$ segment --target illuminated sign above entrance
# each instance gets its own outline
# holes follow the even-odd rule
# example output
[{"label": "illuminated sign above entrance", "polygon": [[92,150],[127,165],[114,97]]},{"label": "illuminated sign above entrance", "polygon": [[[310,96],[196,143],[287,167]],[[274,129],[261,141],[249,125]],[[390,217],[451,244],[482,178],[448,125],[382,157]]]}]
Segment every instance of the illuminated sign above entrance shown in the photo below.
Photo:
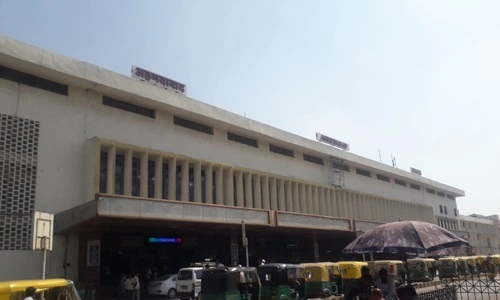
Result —
[{"label": "illuminated sign above entrance", "polygon": [[157,86],[162,87],[171,91],[185,95],[187,90],[186,85],[180,83],[173,80],[143,69],[136,66],[132,66],[132,77],[152,84]]},{"label": "illuminated sign above entrance", "polygon": [[149,237],[148,240],[149,243],[153,243],[170,244],[181,244],[182,242],[182,238],[168,237]]}]

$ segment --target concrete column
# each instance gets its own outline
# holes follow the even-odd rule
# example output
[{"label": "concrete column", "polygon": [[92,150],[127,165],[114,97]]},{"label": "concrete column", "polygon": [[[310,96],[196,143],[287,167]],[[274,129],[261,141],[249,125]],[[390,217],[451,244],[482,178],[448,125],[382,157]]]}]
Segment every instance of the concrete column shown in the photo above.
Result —
[{"label": "concrete column", "polygon": [[163,177],[163,157],[160,155],[158,155],[155,160],[155,183],[154,181],[155,186],[155,190],[154,197],[158,199],[162,199],[163,190],[162,192],[163,185],[162,187]]},{"label": "concrete column", "polygon": [[177,186],[176,181],[177,176],[176,172],[177,166],[177,161],[176,157],[172,157],[169,159],[168,178],[168,199],[171,200],[181,200],[179,199],[175,199],[177,198],[176,187]]},{"label": "concrete column", "polygon": [[196,161],[194,165],[194,202],[199,203],[203,202],[202,201],[202,177],[201,179],[202,168],[201,161]]},{"label": "concrete column", "polygon": [[245,207],[249,208],[253,208],[256,206],[254,206],[252,186],[252,174],[250,173],[245,173],[244,175],[245,195]]},{"label": "concrete column", "polygon": [[184,201],[189,201],[189,162],[186,158],[186,160],[182,161],[181,167],[181,200]]},{"label": "concrete column", "polygon": [[343,217],[346,218],[351,218],[353,217],[349,215],[348,200],[347,195],[348,197],[348,192],[344,190],[342,192],[341,190],[342,204],[342,209]]},{"label": "concrete column", "polygon": [[292,183],[293,204],[293,211],[299,213],[300,211],[300,200],[299,187],[299,183],[295,181],[293,182]]},{"label": "concrete column", "polygon": [[279,179],[277,180],[278,194],[278,209],[281,211],[286,211],[285,189],[284,184],[284,179]]},{"label": "concrete column", "polygon": [[292,212],[294,211],[293,195],[292,190],[292,183],[288,180],[286,181],[285,182],[285,197],[286,207],[287,211]]},{"label": "concrete column", "polygon": [[337,217],[339,216],[338,197],[337,196],[337,189],[333,188],[330,189],[330,190],[332,205],[332,216]]},{"label": "concrete column", "polygon": [[106,193],[109,194],[115,194],[115,176],[116,154],[116,145],[115,147],[114,145],[109,148],[108,152],[107,171]]},{"label": "concrete column", "polygon": [[309,184],[307,184],[306,187],[306,191],[307,195],[306,199],[307,207],[307,214],[312,214],[314,213],[313,200],[313,195],[312,186]]},{"label": "concrete column", "polygon": [[262,192],[262,203],[263,209],[270,210],[270,197],[269,184],[269,180],[268,176],[261,176],[262,182],[261,180],[262,186],[261,184]]},{"label": "concrete column", "polygon": [[228,206],[235,206],[234,197],[233,174],[233,170],[230,166],[225,172],[226,174],[224,182],[224,204]]},{"label": "concrete column", "polygon": [[313,187],[312,185],[312,189],[313,205],[313,214],[318,215],[320,214],[319,209],[319,197],[318,188],[315,184]]},{"label": "concrete column", "polygon": [[332,216],[333,216],[332,206],[331,189],[332,188],[327,187],[326,189],[325,187],[325,192],[326,210],[326,215],[331,217]]},{"label": "concrete column", "polygon": [[210,204],[214,204],[213,195],[213,168],[212,164],[209,163],[206,167],[205,172],[205,199],[206,203]]},{"label": "concrete column", "polygon": [[271,205],[270,209],[273,210],[278,210],[277,191],[277,185],[276,178],[272,177],[268,180],[270,180],[270,195]]},{"label": "concrete column", "polygon": [[300,206],[300,213],[307,213],[308,211],[308,205],[307,196],[308,196],[307,192],[307,188],[305,184],[304,183],[300,183],[299,185],[300,201],[299,208]]},{"label": "concrete column", "polygon": [[242,171],[236,171],[236,205],[239,207],[244,207],[244,192],[243,179],[243,175]]},{"label": "concrete column", "polygon": [[216,196],[215,203],[221,205],[225,204],[224,199],[224,193],[225,195],[224,188],[224,173],[223,166],[220,165],[216,167],[216,180],[215,184],[216,188]]},{"label": "concrete column", "polygon": [[127,196],[131,196],[132,192],[132,165],[133,153],[131,149],[127,149],[124,156],[124,195]]},{"label": "concrete column", "polygon": [[253,184],[254,182],[253,187],[254,191],[253,192],[254,208],[262,209],[262,199],[261,182],[261,178],[259,174],[257,174],[252,176]]},{"label": "concrete column", "polygon": [[319,197],[319,214],[324,216],[327,215],[326,208],[325,189],[322,187],[318,187]]}]

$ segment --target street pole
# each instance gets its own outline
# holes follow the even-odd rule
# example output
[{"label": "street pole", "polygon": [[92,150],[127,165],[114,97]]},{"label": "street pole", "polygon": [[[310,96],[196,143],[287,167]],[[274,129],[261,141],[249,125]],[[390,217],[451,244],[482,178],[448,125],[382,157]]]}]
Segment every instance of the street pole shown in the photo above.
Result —
[{"label": "street pole", "polygon": [[246,266],[249,267],[249,262],[248,245],[248,240],[246,236],[246,230],[244,221],[242,219],[242,244],[245,249],[246,262]]},{"label": "street pole", "polygon": [[45,279],[46,273],[46,262],[47,252],[46,241],[46,237],[42,237],[41,239],[41,243],[43,251],[42,271],[42,279]]}]

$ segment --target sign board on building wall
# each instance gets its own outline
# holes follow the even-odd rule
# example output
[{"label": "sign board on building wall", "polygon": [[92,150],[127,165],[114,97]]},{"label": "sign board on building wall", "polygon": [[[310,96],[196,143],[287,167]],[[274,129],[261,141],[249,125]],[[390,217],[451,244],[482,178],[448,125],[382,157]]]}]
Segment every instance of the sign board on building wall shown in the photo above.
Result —
[{"label": "sign board on building wall", "polygon": [[157,86],[162,87],[171,91],[185,95],[186,95],[187,89],[186,85],[165,77],[135,66],[132,66],[132,77],[152,84]]},{"label": "sign board on building wall", "polygon": [[53,244],[53,229],[54,215],[49,213],[34,211],[33,225],[32,248],[34,250],[52,250]]},{"label": "sign board on building wall", "polygon": [[100,240],[89,240],[87,243],[87,266],[90,267],[98,267],[100,264]]},{"label": "sign board on building wall", "polygon": [[328,136],[322,134],[317,132],[316,135],[316,137],[317,141],[322,142],[331,146],[339,148],[343,150],[349,151],[349,144],[346,143]]},{"label": "sign board on building wall", "polygon": [[411,173],[416,174],[421,176],[422,174],[421,170],[413,168],[412,166],[410,169]]}]

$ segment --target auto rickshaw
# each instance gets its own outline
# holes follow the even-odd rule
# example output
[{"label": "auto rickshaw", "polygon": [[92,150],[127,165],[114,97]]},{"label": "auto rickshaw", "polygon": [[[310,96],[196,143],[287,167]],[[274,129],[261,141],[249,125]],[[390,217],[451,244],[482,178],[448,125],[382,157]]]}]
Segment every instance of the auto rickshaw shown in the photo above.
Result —
[{"label": "auto rickshaw", "polygon": [[304,267],[298,264],[270,263],[269,264],[265,264],[257,266],[257,272],[262,285],[261,294],[261,299],[266,300],[304,299],[305,299],[308,292],[307,280],[306,280]]},{"label": "auto rickshaw", "polygon": [[372,275],[375,281],[378,277],[379,271],[382,269],[386,269],[388,272],[388,276],[392,278],[396,283],[403,284],[406,280],[406,271],[403,262],[399,260],[380,260],[378,261],[368,262],[370,269]]},{"label": "auto rickshaw", "polygon": [[461,276],[466,276],[470,275],[470,272],[468,264],[468,258],[466,257],[456,257],[459,274]]},{"label": "auto rickshaw", "polygon": [[261,285],[256,268],[250,267],[217,267],[205,269],[202,274],[200,298],[204,300],[260,300],[261,296]]},{"label": "auto rickshaw", "polygon": [[408,283],[419,282],[423,282],[432,281],[435,276],[435,260],[431,258],[415,258],[409,259],[407,261],[408,274],[407,279]]},{"label": "auto rickshaw", "polygon": [[337,293],[338,291],[335,281],[332,281],[332,277],[329,271],[328,265],[325,263],[302,263],[301,265],[304,267],[307,280],[308,289],[306,297],[311,298],[326,298]]},{"label": "auto rickshaw", "polygon": [[34,300],[80,300],[80,296],[78,294],[73,282],[71,280],[63,279],[48,279],[44,280],[30,280],[8,281],[0,282],[0,300],[24,300],[26,288],[33,287],[36,289]]},{"label": "auto rickshaw", "polygon": [[338,263],[343,282],[342,283],[341,291],[344,295],[346,293],[348,288],[356,282],[362,275],[361,270],[362,267],[369,267],[367,262],[355,261],[339,261]]},{"label": "auto rickshaw", "polygon": [[463,258],[465,258],[468,266],[469,274],[476,275],[478,275],[479,274],[478,269],[477,258],[474,256],[467,256]]},{"label": "auto rickshaw", "polygon": [[459,272],[457,260],[455,257],[444,257],[438,259],[438,265],[439,279],[457,277],[459,276]]},{"label": "auto rickshaw", "polygon": [[335,262],[323,262],[327,267],[332,284],[336,284],[335,285],[337,289],[337,294],[340,294],[343,280],[340,271],[339,264]]}]

